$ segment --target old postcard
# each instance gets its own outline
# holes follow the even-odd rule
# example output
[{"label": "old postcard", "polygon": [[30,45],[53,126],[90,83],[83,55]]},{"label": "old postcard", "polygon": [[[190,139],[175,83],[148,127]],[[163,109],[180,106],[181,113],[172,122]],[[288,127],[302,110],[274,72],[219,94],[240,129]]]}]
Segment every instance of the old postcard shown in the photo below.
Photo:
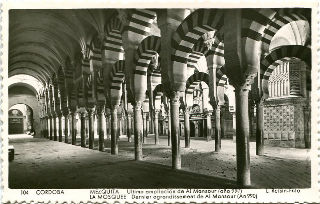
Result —
[{"label": "old postcard", "polygon": [[40,202],[65,203],[225,203],[267,203],[320,202],[319,185],[319,92],[319,11],[319,1],[231,1],[65,1],[7,0],[2,3],[1,93],[1,166],[1,191],[3,203],[36,203]]}]

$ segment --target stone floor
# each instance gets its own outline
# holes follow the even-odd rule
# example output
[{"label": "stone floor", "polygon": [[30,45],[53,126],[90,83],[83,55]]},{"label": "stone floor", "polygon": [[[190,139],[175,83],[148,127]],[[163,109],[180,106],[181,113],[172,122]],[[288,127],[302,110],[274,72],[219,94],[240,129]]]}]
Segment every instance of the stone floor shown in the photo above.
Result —
[{"label": "stone floor", "polygon": [[[94,150],[80,147],[80,139],[76,146],[41,138],[32,138],[28,136],[11,135],[9,144],[15,147],[15,160],[9,163],[9,188],[16,188],[234,188],[236,179],[236,152],[235,143],[231,140],[222,140],[222,150],[218,153],[214,152],[214,141],[207,142],[201,139],[191,139],[191,149],[184,148],[184,141],[181,137],[182,170],[171,170],[171,150],[167,144],[167,140],[165,136],[160,137],[160,145],[154,145],[154,138],[150,135],[143,147],[144,160],[140,162],[134,162],[133,143],[128,143],[126,138],[121,137],[119,143],[119,156],[110,155],[110,141],[106,140],[105,152],[97,152],[97,140]],[[310,152],[305,149],[266,147],[264,156],[255,156],[255,142],[250,142],[251,162],[251,173],[252,187],[257,188],[310,188],[311,172]]]}]

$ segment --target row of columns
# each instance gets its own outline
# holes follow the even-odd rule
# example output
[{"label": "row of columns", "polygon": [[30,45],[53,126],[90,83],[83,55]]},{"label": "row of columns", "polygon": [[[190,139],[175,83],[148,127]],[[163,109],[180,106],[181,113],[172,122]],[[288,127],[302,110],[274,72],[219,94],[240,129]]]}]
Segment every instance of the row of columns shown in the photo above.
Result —
[{"label": "row of columns", "polygon": [[[168,131],[168,144],[172,149],[172,168],[177,169],[181,169],[180,139],[179,136],[179,108],[180,106],[179,95],[176,91],[170,101],[170,107],[168,111],[169,114],[168,121],[170,125]],[[245,114],[236,118],[237,130],[237,154],[244,155],[249,155],[249,130],[247,125],[248,121],[249,123],[247,92],[235,93],[239,101],[237,105],[237,114]],[[142,160],[142,145],[147,133],[146,128],[147,124],[146,115],[142,113],[141,103],[136,103],[134,107],[134,130],[135,160]],[[99,151],[104,151],[104,134],[102,117],[103,113],[102,109],[88,108],[86,111],[88,115],[89,143],[89,148],[93,150],[94,144],[94,114],[96,114],[97,120],[97,126],[99,138]],[[62,114],[52,114],[47,117],[43,118],[45,122],[43,128],[45,136],[52,140],[62,142]],[[117,105],[111,109],[111,154],[118,154],[118,122]],[[223,123],[223,114],[221,110],[221,106],[217,105],[215,109],[215,119],[216,123],[215,134],[215,151],[219,152],[221,149],[221,135],[223,135],[223,128],[221,128]],[[75,124],[75,111],[69,111],[64,113],[65,121],[65,143],[69,142],[68,139],[68,121],[70,121],[70,127],[71,143],[76,146],[76,136],[77,134]],[[257,154],[263,154],[263,149],[263,127],[262,116],[262,106],[258,106],[257,113],[258,121],[257,128],[260,132],[257,136]],[[238,171],[238,176],[246,180],[250,177],[250,171],[248,174],[248,168],[250,164],[249,156],[237,159],[237,162],[240,162],[242,167]],[[190,148],[190,115],[187,109],[184,113],[185,127],[185,147]],[[80,123],[81,147],[86,147],[86,143],[85,124],[86,120],[85,110],[80,113]],[[159,111],[155,109],[154,121],[155,144],[159,144]],[[207,122],[207,140],[211,140],[212,130],[211,122]],[[131,117],[129,117],[127,126],[128,132],[131,132]],[[211,112],[206,115],[207,121],[211,121]],[[57,130],[57,119],[58,121],[58,133]],[[242,116],[247,119],[242,120]],[[238,126],[243,127],[243,129],[238,128]]]},{"label": "row of columns", "polygon": [[[103,110],[100,108],[95,109],[93,108],[89,108],[85,111],[83,110],[79,112],[80,126],[80,135],[81,147],[86,147],[86,112],[88,117],[88,143],[90,149],[93,149],[94,145],[94,115],[96,115],[97,121],[97,133],[99,137],[99,144],[98,148],[100,152],[104,150],[104,139],[103,116]],[[63,140],[62,114],[49,114],[51,115],[41,118],[41,132],[44,137],[52,140],[62,142]],[[71,144],[76,145],[77,128],[76,125],[76,112],[69,110],[63,114],[64,118],[64,142],[69,144],[69,134],[71,137]],[[117,128],[117,114],[116,109],[111,116],[112,126],[111,132],[112,148],[112,153],[117,155],[117,139],[116,139],[118,131]],[[106,130],[110,129],[109,128],[109,115],[106,114]],[[57,120],[58,122],[58,128],[57,125]],[[70,126],[70,131],[68,130]]]}]

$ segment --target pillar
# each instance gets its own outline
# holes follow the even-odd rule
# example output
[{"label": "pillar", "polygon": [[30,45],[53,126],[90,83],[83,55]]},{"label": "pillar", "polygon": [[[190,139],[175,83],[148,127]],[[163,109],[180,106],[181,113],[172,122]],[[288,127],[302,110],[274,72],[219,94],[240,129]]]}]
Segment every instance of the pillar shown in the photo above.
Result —
[{"label": "pillar", "polygon": [[93,149],[94,147],[94,110],[93,108],[89,108],[87,109],[88,117],[88,123],[89,139],[89,149]]},{"label": "pillar", "polygon": [[190,123],[189,112],[188,108],[185,108],[184,113],[184,128],[185,144],[185,148],[189,148],[190,146]]},{"label": "pillar", "polygon": [[219,138],[224,138],[225,136],[225,126],[224,128],[225,120],[225,107],[226,106],[222,105],[220,107],[220,123],[221,133],[221,137]]},{"label": "pillar", "polygon": [[218,152],[220,151],[221,147],[221,129],[220,112],[221,112],[220,109],[220,105],[218,105],[216,106],[215,115],[215,151]]},{"label": "pillar", "polygon": [[68,140],[68,135],[69,137],[68,133],[69,135],[68,126],[69,123],[68,118],[68,112],[65,112],[64,115],[65,121],[64,119],[65,125],[64,124],[65,128],[64,130],[65,138],[65,143],[66,143],[70,142]]},{"label": "pillar", "polygon": [[142,144],[143,130],[143,126],[142,111],[142,103],[143,102],[139,101],[134,104],[134,132],[135,158],[136,161],[142,160]]},{"label": "pillar", "polygon": [[173,93],[170,100],[171,108],[171,138],[172,158],[172,168],[175,169],[181,169],[181,160],[180,147],[179,128],[179,105],[180,107],[179,98],[179,92],[173,92]]},{"label": "pillar", "polygon": [[127,116],[127,134],[128,142],[131,142],[131,125],[132,121],[131,123],[132,118],[131,114],[128,113]]},{"label": "pillar", "polygon": [[168,133],[167,131],[168,135],[168,146],[171,146],[171,114],[170,107],[169,107],[167,116],[168,118]]},{"label": "pillar", "polygon": [[44,134],[45,138],[49,138],[48,129],[50,128],[48,127],[49,119],[47,115],[44,120],[45,124],[45,129]]},{"label": "pillar", "polygon": [[154,121],[154,129],[155,139],[155,143],[156,145],[159,144],[159,110],[155,110]]},{"label": "pillar", "polygon": [[57,126],[56,124],[57,120],[56,122],[57,117],[55,114],[53,117],[53,140],[56,141],[57,141]]},{"label": "pillar", "polygon": [[236,140],[237,174],[237,181],[238,185],[243,186],[251,186],[250,171],[250,163],[249,140],[249,127],[248,104],[248,89],[235,89],[236,105]]},{"label": "pillar", "polygon": [[59,138],[59,142],[62,142],[62,114],[58,114],[58,130]]},{"label": "pillar", "polygon": [[146,143],[147,131],[147,113],[143,112],[143,143]]},{"label": "pillar", "polygon": [[263,102],[261,101],[257,104],[256,115],[257,119],[256,130],[256,155],[263,155],[264,153],[264,128],[263,111]]},{"label": "pillar", "polygon": [[111,123],[110,114],[105,111],[105,117],[106,125],[105,123],[106,127],[106,130],[107,140],[110,140],[110,135]]},{"label": "pillar", "polygon": [[86,117],[85,119],[85,113],[84,111],[80,113],[80,131],[81,143],[81,147],[86,147],[86,136],[85,131],[86,133],[85,129],[86,131],[85,127],[86,129],[85,125],[86,119],[85,121]]},{"label": "pillar", "polygon": [[114,105],[111,110],[111,154],[116,155],[118,154],[118,128],[117,126],[118,122],[117,105]]},{"label": "pillar", "polygon": [[209,112],[206,114],[207,120],[207,129],[206,127],[207,131],[207,135],[206,133],[207,139],[206,137],[207,141],[211,141],[212,137],[211,139],[212,135],[212,131],[211,116],[211,112]]},{"label": "pillar", "polygon": [[[97,124],[97,128],[99,140],[98,141],[98,147],[99,145],[98,150],[100,151],[104,151],[104,133],[102,120],[103,114],[103,107],[99,106],[98,105],[96,110]],[[105,114],[105,118],[107,118],[107,114]],[[107,119],[106,121],[106,126],[107,124]]]},{"label": "pillar", "polygon": [[72,141],[71,140],[72,145],[76,145],[76,137],[77,133],[76,130],[75,111],[73,110],[71,111],[70,111],[71,127],[70,126],[71,130],[71,139]]},{"label": "pillar", "polygon": [[150,127],[149,131],[151,135],[155,129],[154,125],[155,125],[156,122],[154,117],[155,112],[154,108],[153,99],[152,82],[151,83],[152,79],[152,75],[151,72],[148,72],[147,79],[147,85],[149,100],[149,123],[150,121],[149,126]]}]

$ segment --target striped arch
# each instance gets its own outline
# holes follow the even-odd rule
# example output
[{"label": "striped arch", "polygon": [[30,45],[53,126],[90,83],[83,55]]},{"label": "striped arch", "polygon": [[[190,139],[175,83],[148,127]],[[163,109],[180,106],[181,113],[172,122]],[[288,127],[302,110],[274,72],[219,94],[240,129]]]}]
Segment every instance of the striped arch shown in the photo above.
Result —
[{"label": "striped arch", "polygon": [[164,93],[164,89],[163,84],[158,84],[155,88],[153,92],[154,102],[154,106],[156,110],[160,110],[161,108],[161,99]]},{"label": "striped arch", "polygon": [[90,67],[90,61],[89,56],[87,56],[81,59],[81,73],[85,73],[89,74],[91,72]]},{"label": "striped arch", "polygon": [[77,103],[77,98],[74,81],[75,70],[73,65],[70,59],[68,57],[65,62],[65,77],[66,95],[68,103],[68,108],[75,107]]},{"label": "striped arch", "polygon": [[[273,71],[277,65],[279,65],[278,61],[282,61],[287,60],[291,58],[295,58],[299,59],[307,64],[307,68],[309,69],[309,72],[311,72],[311,49],[307,47],[299,45],[287,45],[289,46],[284,46],[277,48],[274,50],[261,61],[260,70],[260,78],[262,81],[262,89],[263,93],[266,98],[268,97],[268,81]],[[311,91],[311,74],[307,74],[307,89]]]},{"label": "striped arch", "polygon": [[209,87],[209,75],[206,73],[202,72],[198,72],[189,77],[186,83],[186,94],[193,94],[194,88],[199,85],[199,84],[201,81],[205,82]]},{"label": "striped arch", "polygon": [[281,15],[280,13],[277,13],[264,30],[263,32],[261,42],[262,40],[261,47],[261,53],[263,56],[263,53],[269,53],[269,49],[270,45],[272,39],[279,30],[284,26],[292,22],[302,20],[308,21],[308,18],[306,17],[302,14],[297,14],[293,13],[289,14],[285,14]]},{"label": "striped arch", "polygon": [[136,52],[135,58],[136,64],[134,75],[134,85],[136,100],[144,100],[144,94],[147,89],[147,72],[151,72],[151,78],[152,88],[161,83],[161,73],[160,66],[158,66],[159,61],[160,61],[159,57],[161,46],[160,37],[156,36],[149,36],[142,40]]},{"label": "striped arch", "polygon": [[122,40],[123,26],[121,22],[118,18],[115,17],[105,25],[105,32],[106,34],[103,43],[103,47],[102,49],[109,54],[114,55],[118,55],[118,58],[122,60],[124,55],[123,43]]},{"label": "striped arch", "polygon": [[124,77],[125,61],[123,60],[118,60],[113,66],[112,71],[110,77],[111,84],[110,89],[111,104],[114,105],[119,105],[120,103],[121,98],[122,94],[122,83],[124,82],[125,76]]},{"label": "striped arch", "polygon": [[93,75],[91,74],[87,75],[86,74],[85,85],[84,83],[85,87],[84,89],[85,91],[85,96],[86,96],[85,98],[88,106],[93,106],[96,101],[95,100],[93,83],[94,85],[93,80]]},{"label": "striped arch", "polygon": [[85,101],[84,90],[84,83],[83,85],[84,81],[83,78],[79,81],[78,82],[76,86],[77,94],[76,93],[77,97],[77,102],[79,107],[83,107],[85,106],[85,102],[84,99]]},{"label": "striped arch", "polygon": [[146,9],[135,9],[130,19],[130,20],[127,30],[128,28],[128,31],[133,33],[133,35],[138,35],[144,38],[149,35],[151,28],[152,24],[156,17],[156,13],[153,11]]},{"label": "striped arch", "polygon": [[173,36],[172,47],[173,45],[173,54],[172,58],[173,62],[173,75],[175,86],[178,90],[183,91],[185,90],[185,83],[187,80],[187,65],[189,56],[192,52],[193,48],[197,43],[202,36],[202,35],[211,31],[219,32],[223,25],[223,11],[218,9],[198,9],[189,15],[180,25],[177,29]]},{"label": "striped arch", "polygon": [[67,95],[66,90],[65,81],[66,83],[65,75],[63,70],[61,66],[58,71],[58,86],[60,94],[60,98],[61,102],[60,101],[61,106],[61,110],[67,107],[68,103]]},{"label": "striped arch", "polygon": [[224,55],[224,44],[222,40],[222,37],[217,35],[214,39],[211,49],[208,49],[202,41],[199,42],[193,47],[193,51],[202,53],[205,57],[209,57],[207,56],[211,55],[213,56],[213,63],[217,65],[222,66],[225,64]]},{"label": "striped arch", "polygon": [[244,48],[246,59],[248,72],[255,72],[259,66],[260,62],[259,55],[260,57],[260,45],[263,31],[268,24],[275,15],[277,10],[273,9],[267,9],[263,8],[259,9],[253,9],[242,9],[242,16],[243,17],[242,24],[243,24],[242,31],[242,39],[244,43]]},{"label": "striped arch", "polygon": [[[97,100],[102,102],[105,100],[104,93],[104,86],[103,81],[100,80],[99,77],[104,77],[99,75],[100,72],[102,72],[102,51],[101,53],[102,44],[97,34],[93,39],[90,46],[90,58],[89,56],[90,62],[90,69],[91,73],[89,77],[93,77],[90,79],[92,84],[88,88],[90,87],[92,94],[90,95],[92,95],[90,100]],[[98,82],[96,83],[93,82]]]}]

